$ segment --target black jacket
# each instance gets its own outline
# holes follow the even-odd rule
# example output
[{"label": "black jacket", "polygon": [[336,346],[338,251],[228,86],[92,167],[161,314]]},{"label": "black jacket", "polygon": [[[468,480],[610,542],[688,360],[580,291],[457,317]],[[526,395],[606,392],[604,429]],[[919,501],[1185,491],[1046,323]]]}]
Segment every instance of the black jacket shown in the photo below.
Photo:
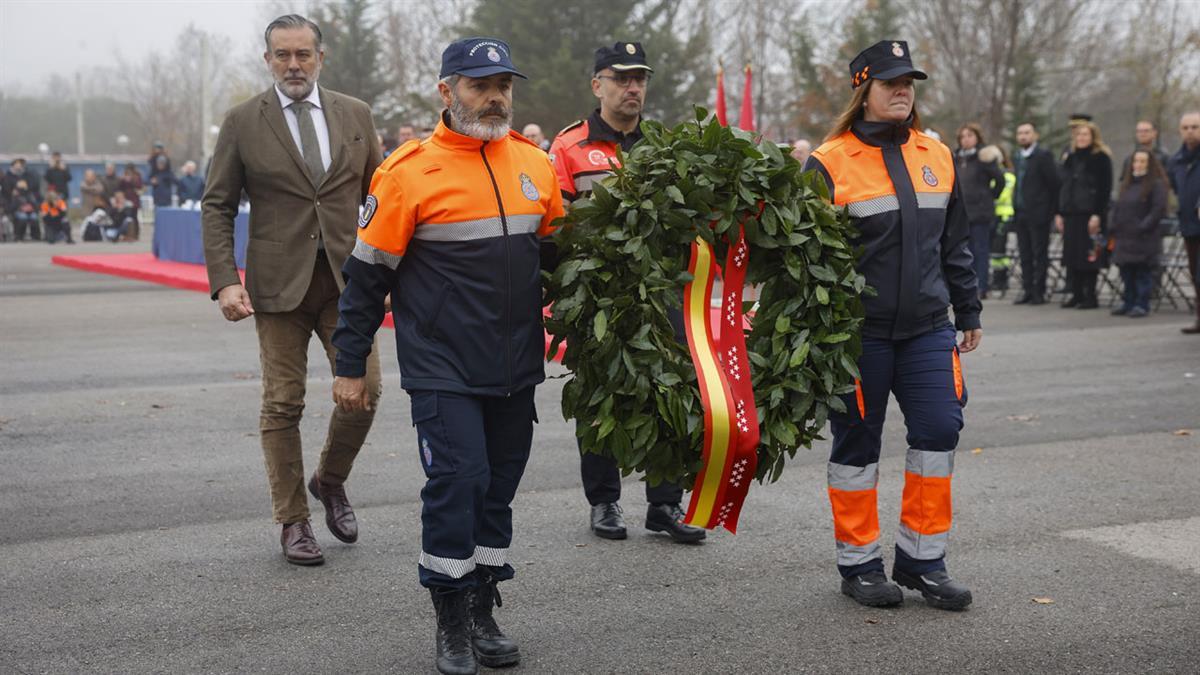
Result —
[{"label": "black jacket", "polygon": [[1014,157],[1015,173],[1017,180],[1013,196],[1016,218],[1034,224],[1049,224],[1057,210],[1060,187],[1060,180],[1057,168],[1051,152],[1036,144],[1031,154],[1026,158],[1018,151]]},{"label": "black jacket", "polygon": [[1061,169],[1061,182],[1058,213],[1062,215],[1099,215],[1105,221],[1109,208],[1113,181],[1112,162],[1108,154],[1091,148],[1072,152],[1066,158]]},{"label": "black jacket", "polygon": [[72,179],[69,169],[51,166],[44,174],[43,177],[47,185],[54,185],[59,194],[64,199],[68,197],[69,184]]},{"label": "black jacket", "polygon": [[[949,324],[948,307],[953,304],[957,329],[969,330],[981,327],[977,281],[968,244],[969,224],[949,149],[940,142],[903,124],[858,121],[844,134],[819,146],[809,159],[805,170],[818,170],[826,180],[834,204],[847,207],[859,235],[854,243],[863,248],[856,267],[878,294],[864,299],[866,314],[863,336],[897,340],[914,337]],[[860,176],[869,176],[870,185],[857,185]],[[852,172],[841,169],[852,164],[857,166]]]},{"label": "black jacket", "polygon": [[1165,181],[1158,180],[1146,190],[1144,183],[1148,178],[1135,176],[1112,205],[1109,230],[1115,241],[1112,261],[1116,264],[1154,264],[1163,249],[1160,225],[1167,209],[1167,186]]},{"label": "black jacket", "polygon": [[1168,173],[1172,187],[1178,197],[1179,207],[1178,216],[1181,235],[1189,238],[1200,237],[1200,184],[1200,146],[1189,150],[1184,144],[1177,153],[1171,157],[1168,168]]},{"label": "black jacket", "polygon": [[1003,191],[1005,183],[1003,171],[996,161],[982,161],[976,149],[966,150],[959,149],[955,154],[956,176],[969,221],[973,224],[987,224],[995,221],[995,200]]}]

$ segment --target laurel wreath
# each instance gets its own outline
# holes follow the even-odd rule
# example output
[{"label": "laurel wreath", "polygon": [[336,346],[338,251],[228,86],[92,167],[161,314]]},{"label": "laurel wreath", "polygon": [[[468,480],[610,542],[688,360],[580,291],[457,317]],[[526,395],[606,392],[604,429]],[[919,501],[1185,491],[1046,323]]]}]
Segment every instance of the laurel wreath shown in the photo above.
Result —
[{"label": "laurel wreath", "polygon": [[696,376],[687,345],[677,337],[669,315],[681,308],[692,242],[698,235],[714,245],[717,261],[724,261],[729,243],[736,243],[741,222],[751,250],[746,283],[760,289],[746,342],[761,433],[757,479],[774,481],[781,475],[785,460],[818,439],[831,410],[845,411],[840,395],[852,391],[861,347],[862,295],[870,290],[855,269],[856,249],[849,243],[852,229],[844,210],[831,207],[823,178],[802,168],[774,144],[709,120],[707,111],[697,107],[695,119],[670,129],[653,121],[642,122],[644,140],[619,159],[622,167],[596,186],[590,198],[575,202],[556,236],[560,256],[556,270],[547,278],[548,330],[553,335],[552,354],[566,341],[563,364],[571,371],[561,393],[564,417],[575,418],[583,449],[613,457],[624,473],[643,472],[648,482],[691,482],[702,467],[703,414]]}]

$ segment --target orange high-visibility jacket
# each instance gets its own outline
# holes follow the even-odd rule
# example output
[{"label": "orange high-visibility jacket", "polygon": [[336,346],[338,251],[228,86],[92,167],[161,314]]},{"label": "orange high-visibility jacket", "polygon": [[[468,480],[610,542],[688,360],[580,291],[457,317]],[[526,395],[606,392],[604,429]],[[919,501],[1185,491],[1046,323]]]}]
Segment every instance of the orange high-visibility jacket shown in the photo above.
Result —
[{"label": "orange high-visibility jacket", "polygon": [[617,154],[617,148],[628,151],[643,137],[639,126],[627,135],[613,129],[602,120],[598,108],[588,119],[576,122],[560,131],[551,145],[550,156],[555,168],[564,199],[573,201],[590,193],[594,183],[610,175],[613,167],[621,167]]},{"label": "orange high-visibility jacket", "polygon": [[49,198],[42,202],[40,210],[43,216],[51,218],[56,218],[64,215],[67,211],[67,206],[64,200],[60,198],[52,201]]},{"label": "orange high-visibility jacket", "polygon": [[958,330],[979,329],[981,308],[969,245],[969,224],[957,184],[954,163],[949,149],[941,142],[906,125],[857,120],[851,129],[814,150],[805,168],[818,170],[826,180],[834,205],[846,207],[858,233],[855,243],[863,247],[857,267],[878,295],[863,298],[866,312],[864,336],[903,340],[949,324],[948,307],[953,305]]},{"label": "orange high-visibility jacket", "polygon": [[384,317],[384,297],[391,292],[402,387],[408,390],[436,390],[501,397],[544,380],[544,348],[539,240],[553,232],[552,221],[564,214],[553,168],[543,150],[515,132],[498,140],[486,142],[454,132],[444,118],[430,138],[401,145],[376,171],[360,222],[356,246],[342,269],[346,285],[339,302],[339,322],[332,341],[338,349],[336,371],[339,376],[362,376],[375,332]]}]

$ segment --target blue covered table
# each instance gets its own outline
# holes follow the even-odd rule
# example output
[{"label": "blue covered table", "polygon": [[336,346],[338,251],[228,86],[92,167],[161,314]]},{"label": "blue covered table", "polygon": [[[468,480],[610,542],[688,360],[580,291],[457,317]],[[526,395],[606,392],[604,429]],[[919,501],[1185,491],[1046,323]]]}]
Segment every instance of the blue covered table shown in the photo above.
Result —
[{"label": "blue covered table", "polygon": [[[201,224],[201,212],[197,210],[162,207],[155,209],[155,221],[152,251],[157,259],[196,264],[205,264]],[[235,220],[234,244],[235,248],[235,258],[238,268],[244,268],[248,233],[248,213],[239,213]]]}]

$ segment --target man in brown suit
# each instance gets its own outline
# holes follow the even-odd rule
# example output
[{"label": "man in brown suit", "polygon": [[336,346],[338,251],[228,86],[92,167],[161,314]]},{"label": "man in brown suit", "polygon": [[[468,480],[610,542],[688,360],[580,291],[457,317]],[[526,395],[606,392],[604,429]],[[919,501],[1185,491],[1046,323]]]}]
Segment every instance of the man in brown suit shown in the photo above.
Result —
[{"label": "man in brown suit", "polygon": [[[260,428],[275,520],[283,525],[281,542],[285,558],[292,564],[317,565],[324,560],[309,523],[299,427],[305,397],[308,345],[315,331],[333,368],[335,350],[329,341],[338,319],[337,303],[343,283],[340,271],[356,240],[356,221],[381,155],[369,107],[360,100],[316,86],[324,56],[319,26],[299,15],[285,15],[266,28],[264,58],[276,83],[269,90],[230,110],[221,126],[201,210],[209,284],[226,320],[235,321],[254,315],[262,367],[263,393]],[[377,348],[367,364],[369,409],[351,412],[334,408],[317,469],[307,487],[325,506],[327,526],[337,538],[347,543],[357,540],[358,526],[343,485],[369,430],[381,388]],[[243,189],[251,203],[244,287],[234,259],[234,221]]]}]

